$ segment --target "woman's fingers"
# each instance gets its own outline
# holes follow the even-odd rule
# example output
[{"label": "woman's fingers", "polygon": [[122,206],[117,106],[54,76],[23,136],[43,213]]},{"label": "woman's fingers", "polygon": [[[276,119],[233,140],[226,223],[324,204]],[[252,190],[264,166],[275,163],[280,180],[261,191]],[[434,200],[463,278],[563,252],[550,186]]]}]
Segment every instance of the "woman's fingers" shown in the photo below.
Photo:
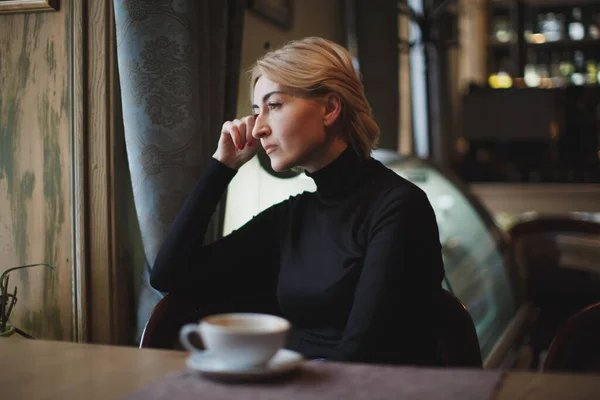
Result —
[{"label": "woman's fingers", "polygon": [[[222,134],[227,134],[230,136],[233,143],[235,147],[239,149],[243,149],[241,136],[238,127],[232,121],[228,121],[223,124],[222,130]],[[245,132],[244,135],[245,137]]]},{"label": "woman's fingers", "polygon": [[260,148],[257,139],[253,138],[252,131],[254,127],[255,121],[252,116],[248,116],[241,119],[237,119],[233,121],[226,121],[222,126],[221,135],[217,149],[214,154],[213,157],[227,166],[234,169],[238,169],[254,156]]},{"label": "woman's fingers", "polygon": [[252,134],[253,129],[254,127],[255,121],[254,117],[250,116],[246,116],[242,120],[245,126],[246,142],[248,146],[252,146],[254,143],[254,138]]},{"label": "woman's fingers", "polygon": [[243,150],[245,148],[246,142],[246,126],[244,122],[238,119],[233,120],[233,125],[237,128],[238,134],[238,141],[234,142],[239,150]]},{"label": "woman's fingers", "polygon": [[252,135],[252,131],[254,127],[255,120],[251,115],[240,119],[236,119],[232,121],[228,121],[223,124],[222,131],[223,134],[228,134],[231,138],[235,147],[239,150],[243,150],[246,145],[252,146],[254,139]]}]

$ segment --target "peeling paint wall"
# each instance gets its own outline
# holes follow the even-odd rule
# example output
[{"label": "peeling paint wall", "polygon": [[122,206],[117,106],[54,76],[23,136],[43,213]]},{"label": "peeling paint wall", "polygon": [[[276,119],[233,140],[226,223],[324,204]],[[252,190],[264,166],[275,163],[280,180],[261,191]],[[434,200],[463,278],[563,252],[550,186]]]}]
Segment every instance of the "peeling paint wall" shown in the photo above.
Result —
[{"label": "peeling paint wall", "polygon": [[55,268],[53,272],[45,268],[28,269],[11,274],[9,290],[18,287],[18,301],[11,318],[13,324],[37,338],[65,340],[73,340],[71,233],[71,126],[72,112],[70,64],[70,1],[62,0],[60,12],[0,15],[0,272],[13,266],[31,263],[51,263]]}]

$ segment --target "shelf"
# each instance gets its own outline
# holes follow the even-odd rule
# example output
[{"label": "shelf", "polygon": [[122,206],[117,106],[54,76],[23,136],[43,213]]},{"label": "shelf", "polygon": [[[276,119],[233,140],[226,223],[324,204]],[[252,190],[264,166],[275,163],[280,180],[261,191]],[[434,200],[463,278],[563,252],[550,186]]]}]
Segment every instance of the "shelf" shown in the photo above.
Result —
[{"label": "shelf", "polygon": [[508,45],[490,45],[488,48],[488,50],[496,53],[508,53],[511,49],[514,46]]},{"label": "shelf", "polygon": [[[522,0],[529,7],[579,7],[589,5],[597,5],[599,0]],[[489,3],[491,7],[498,8],[508,8],[514,5],[515,0],[491,0]]]},{"label": "shelf", "polygon": [[598,4],[598,0],[526,0],[525,3],[529,6],[549,8],[550,7],[576,7],[587,6],[592,5],[593,6]]},{"label": "shelf", "polygon": [[506,52],[513,48],[517,45],[516,41],[512,40],[508,42],[502,42],[491,36],[487,38],[487,46],[489,50],[495,51]]},{"label": "shelf", "polygon": [[[548,48],[567,49],[571,48],[575,49],[585,47],[594,47],[600,49],[600,39],[584,39],[575,41],[573,40],[562,40],[550,42],[540,43],[529,43],[525,42],[525,47],[540,48]],[[488,46],[494,49],[508,49],[512,46],[516,45],[516,42],[512,41],[508,42],[501,42],[493,38],[488,38]]]},{"label": "shelf", "polygon": [[483,91],[499,92],[504,91],[547,91],[571,91],[575,90],[596,91],[600,91],[600,85],[588,84],[578,86],[576,85],[572,85],[557,87],[548,88],[530,87],[520,87],[500,88],[482,87],[475,89],[480,92]]},{"label": "shelf", "polygon": [[488,44],[490,47],[499,48],[508,48],[516,44],[516,42],[512,41],[506,42],[502,42],[492,37],[488,38]]},{"label": "shelf", "polygon": [[575,49],[585,47],[595,47],[596,49],[600,48],[600,39],[585,39],[581,40],[562,40],[550,42],[540,43],[524,43],[527,47],[531,48],[552,49],[568,49],[572,48]]},{"label": "shelf", "polygon": [[[539,57],[545,54],[560,53],[562,58],[565,52],[570,54],[580,49],[586,58],[600,61],[600,38],[594,40],[589,36],[588,25],[591,16],[600,13],[600,0],[484,0],[487,6],[487,21],[488,27],[494,27],[495,19],[505,19],[503,28],[512,33],[510,42],[499,42],[492,31],[486,31],[486,50],[488,75],[497,71],[502,63],[510,69],[512,75],[523,76],[525,66],[529,56],[528,52],[532,51]],[[573,7],[580,7],[584,20],[586,39],[572,41],[564,31],[568,31],[568,25],[563,26],[564,39],[558,41],[541,43],[528,43],[527,39],[534,40],[525,36],[526,30],[531,29],[538,30],[539,15],[551,12],[564,14],[566,22],[570,21]],[[510,8],[508,17],[503,11]],[[536,36],[535,39],[543,39]]]}]

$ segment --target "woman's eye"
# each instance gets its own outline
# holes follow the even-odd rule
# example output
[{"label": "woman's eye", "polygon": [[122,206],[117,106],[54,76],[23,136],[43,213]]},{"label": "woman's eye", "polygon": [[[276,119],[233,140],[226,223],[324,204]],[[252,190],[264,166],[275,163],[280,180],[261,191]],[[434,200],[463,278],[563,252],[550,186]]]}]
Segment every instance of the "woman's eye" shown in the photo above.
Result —
[{"label": "woman's eye", "polygon": [[272,103],[268,103],[268,106],[270,110],[272,110],[280,107],[281,105],[281,103],[271,102]]}]

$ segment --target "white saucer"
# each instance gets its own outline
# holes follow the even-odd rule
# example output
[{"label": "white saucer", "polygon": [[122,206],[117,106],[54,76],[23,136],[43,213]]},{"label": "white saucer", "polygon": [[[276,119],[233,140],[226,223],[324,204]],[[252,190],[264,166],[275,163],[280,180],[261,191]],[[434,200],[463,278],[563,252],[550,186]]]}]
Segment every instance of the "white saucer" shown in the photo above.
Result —
[{"label": "white saucer", "polygon": [[275,355],[265,366],[241,370],[228,368],[226,364],[219,361],[214,358],[208,353],[197,353],[189,356],[186,363],[187,367],[193,370],[197,371],[210,378],[232,381],[235,380],[251,380],[267,378],[276,376],[293,371],[301,365],[303,361],[302,355],[296,352],[286,349],[281,349]]}]

